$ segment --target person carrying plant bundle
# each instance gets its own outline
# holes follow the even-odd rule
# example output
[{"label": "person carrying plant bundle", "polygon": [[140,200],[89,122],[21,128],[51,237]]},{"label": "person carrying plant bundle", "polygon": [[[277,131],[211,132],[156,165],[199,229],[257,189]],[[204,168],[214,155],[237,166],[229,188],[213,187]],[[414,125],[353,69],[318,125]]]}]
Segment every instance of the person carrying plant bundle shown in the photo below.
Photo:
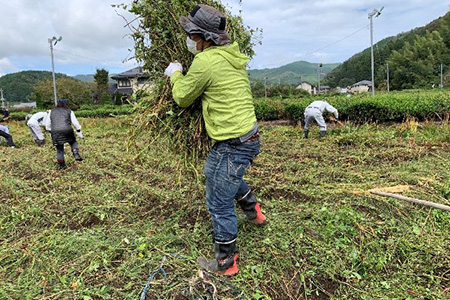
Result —
[{"label": "person carrying plant bundle", "polygon": [[224,15],[213,7],[201,4],[196,6],[188,16],[180,18],[180,23],[187,35],[187,48],[195,57],[187,73],[182,75],[182,65],[177,62],[170,63],[164,73],[171,78],[173,98],[180,107],[189,107],[197,97],[201,97],[203,118],[208,135],[214,142],[204,166],[204,173],[206,177],[206,199],[213,226],[214,238],[215,259],[209,260],[200,256],[198,262],[203,268],[225,275],[232,275],[238,272],[237,260],[239,256],[237,244],[237,219],[234,204],[234,199],[243,210],[248,220],[257,225],[266,225],[266,219],[255,196],[243,178],[246,171],[260,150],[260,141],[246,65],[249,59],[239,51],[238,43],[231,43],[225,31],[226,19]]},{"label": "person carrying plant bundle", "polygon": [[26,116],[26,118],[27,126],[30,128],[31,134],[33,138],[38,146],[43,146],[45,142],[45,138],[44,135],[41,130],[41,127],[44,127],[45,125],[48,114],[48,112],[38,112],[32,115],[30,114]]},{"label": "person carrying plant bundle", "polygon": [[83,135],[81,131],[81,127],[74,113],[67,107],[68,101],[62,98],[53,109],[48,114],[45,125],[47,131],[50,131],[53,143],[55,145],[57,152],[56,158],[57,156],[58,169],[62,170],[66,168],[64,156],[64,143],[69,143],[75,160],[79,161],[83,160],[79,153],[78,147],[72,126],[73,125],[77,132],[79,138],[83,139]]},{"label": "person carrying plant bundle", "polygon": [[11,119],[11,117],[9,111],[6,107],[3,107],[2,111],[3,117],[1,121],[9,121],[7,120]]},{"label": "person carrying plant bundle", "polygon": [[326,131],[327,127],[323,116],[324,111],[334,114],[336,120],[338,120],[338,110],[331,105],[325,100],[318,100],[311,103],[305,110],[304,117],[305,115],[304,138],[308,138],[309,131],[311,123],[314,121],[319,125],[320,135],[320,139],[326,135]]},{"label": "person carrying plant bundle", "polygon": [[9,126],[1,125],[0,126],[0,136],[4,137],[5,138],[7,142],[9,147],[11,148],[15,148],[15,144],[14,144],[12,136],[9,133]]}]

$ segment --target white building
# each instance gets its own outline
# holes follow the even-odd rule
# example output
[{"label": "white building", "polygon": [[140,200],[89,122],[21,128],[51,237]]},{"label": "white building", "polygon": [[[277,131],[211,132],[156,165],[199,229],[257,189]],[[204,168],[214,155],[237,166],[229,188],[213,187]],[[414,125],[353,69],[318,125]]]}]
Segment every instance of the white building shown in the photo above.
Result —
[{"label": "white building", "polygon": [[317,93],[317,88],[313,85],[306,81],[302,81],[296,88],[297,89],[301,89],[306,90],[309,94],[314,95],[318,94]]}]

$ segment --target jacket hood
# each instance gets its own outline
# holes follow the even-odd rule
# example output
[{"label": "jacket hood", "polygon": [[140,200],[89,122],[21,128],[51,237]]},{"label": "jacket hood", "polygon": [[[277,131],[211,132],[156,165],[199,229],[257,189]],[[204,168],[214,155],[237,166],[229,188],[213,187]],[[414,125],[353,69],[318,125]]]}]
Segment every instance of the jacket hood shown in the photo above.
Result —
[{"label": "jacket hood", "polygon": [[234,41],[234,43],[228,45],[222,46],[215,48],[220,51],[216,52],[223,57],[234,67],[238,69],[239,68],[245,67],[249,60],[249,58],[244,54],[240,52],[238,43]]}]

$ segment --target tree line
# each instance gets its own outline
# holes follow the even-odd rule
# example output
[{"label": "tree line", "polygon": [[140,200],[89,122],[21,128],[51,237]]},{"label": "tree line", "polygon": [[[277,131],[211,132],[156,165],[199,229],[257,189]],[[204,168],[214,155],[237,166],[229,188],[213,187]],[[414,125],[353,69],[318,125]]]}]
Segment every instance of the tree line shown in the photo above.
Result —
[{"label": "tree line", "polygon": [[[444,68],[444,75],[450,74],[450,12],[427,25],[393,37],[387,38],[374,45],[375,80],[376,88],[381,89],[386,89],[387,81],[387,71],[389,68],[389,81],[390,89],[400,90],[404,89],[425,88],[437,87],[440,82],[441,64]],[[327,75],[324,81],[326,85],[345,87],[362,80],[371,80],[371,65],[370,48],[360,52],[342,64]],[[450,78],[446,76],[445,84],[449,84]]]},{"label": "tree line", "polygon": [[[18,73],[8,74],[0,78],[0,86],[4,91],[4,98],[9,102],[30,102],[35,101],[38,108],[46,109],[51,108],[54,104],[54,99],[53,84],[51,72],[45,71],[23,71]],[[122,104],[121,95],[111,95],[109,91],[109,72],[104,69],[97,69],[94,78],[95,82],[83,82],[66,75],[58,73],[55,74],[58,99],[68,99],[73,109],[77,109],[84,105],[113,104]]]}]

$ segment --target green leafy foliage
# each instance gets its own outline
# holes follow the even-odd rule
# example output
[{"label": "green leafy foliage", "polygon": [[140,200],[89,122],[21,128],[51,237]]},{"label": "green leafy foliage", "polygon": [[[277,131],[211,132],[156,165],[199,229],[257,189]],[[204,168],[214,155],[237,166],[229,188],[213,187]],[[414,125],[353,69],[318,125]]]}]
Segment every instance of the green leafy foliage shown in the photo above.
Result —
[{"label": "green leafy foliage", "polygon": [[107,70],[103,69],[97,69],[94,78],[96,85],[96,102],[105,104],[106,103],[111,103],[111,94],[110,96],[108,92],[109,80],[109,73]]},{"label": "green leafy foliage", "polygon": [[[169,81],[163,75],[164,70],[170,62],[179,61],[186,69],[191,64],[193,57],[186,49],[186,36],[179,22],[180,16],[187,16],[198,2],[190,0],[177,1],[143,0],[133,1],[132,6],[122,6],[138,17],[138,25],[133,26],[137,29],[130,35],[135,42],[134,50],[136,59],[143,63],[144,69],[148,71],[150,76],[150,81],[155,82],[153,92],[138,103],[137,110],[141,112],[141,117],[136,119],[137,129],[134,136],[146,131],[151,128],[165,134],[172,139],[172,148],[178,151],[192,154],[194,158],[204,154],[208,151],[209,143],[201,116],[200,102],[186,109],[179,108],[173,101]],[[233,16],[220,1],[208,0],[201,3],[212,6],[221,11],[227,16],[227,32],[231,40],[237,42],[244,53],[251,57],[254,53],[252,49],[255,41],[251,38],[256,31],[244,26],[241,16]]]},{"label": "green leafy foliage", "polygon": [[[361,94],[348,97],[339,95],[333,96],[320,96],[309,98],[303,98],[283,100],[284,106],[275,106],[279,109],[278,116],[285,116],[294,122],[303,121],[305,108],[313,101],[319,99],[324,98],[339,111],[340,119],[349,120],[359,124],[371,122],[381,123],[386,122],[402,122],[412,117],[420,121],[429,120],[441,120],[446,118],[450,109],[450,90],[416,90],[418,91],[402,92],[378,93],[374,98],[369,94]],[[264,100],[256,100],[257,103]]]},{"label": "green leafy foliage", "polygon": [[[91,103],[91,94],[92,90],[90,85],[68,77],[64,78],[56,79],[56,86],[58,99],[67,99],[71,108],[78,109],[82,104]],[[44,80],[37,83],[34,87],[34,92],[31,97],[36,101],[36,106],[42,109],[47,109],[51,108],[55,105],[54,98],[53,84],[52,80]]]},{"label": "green leafy foliage", "polygon": [[[264,81],[265,77],[267,86],[284,85],[293,85],[297,86],[302,81],[308,81],[316,85],[318,81],[318,64],[316,64],[304,61],[297,61],[283,66],[269,69],[261,69],[249,70],[249,76],[252,81]],[[336,63],[334,64],[322,64],[321,72],[328,73],[340,65]]]},{"label": "green leafy foliage", "polygon": [[[80,110],[76,110],[76,116],[79,117],[91,118],[98,117],[108,117],[122,115],[133,114],[133,107],[129,105],[117,106],[98,106],[98,107],[90,105],[83,105]],[[13,120],[21,121],[25,120],[26,115],[30,113],[35,113],[41,110],[37,109],[31,112],[11,112],[10,115]]]},{"label": "green leafy foliage", "polygon": [[412,44],[407,42],[403,48],[399,51],[393,51],[388,61],[392,71],[390,84],[393,89],[430,88],[432,84],[437,87],[440,80],[440,65],[443,61],[446,54],[450,52],[446,47],[442,37],[438,31],[431,32],[427,31],[424,36],[417,36]]},{"label": "green leafy foliage", "polygon": [[[400,34],[394,37],[390,37],[383,40],[374,45],[375,81],[377,89],[386,90],[386,63],[389,63],[391,89],[403,89],[429,87],[433,85],[438,86],[439,82],[438,77],[440,74],[440,63],[445,66],[444,74],[450,74],[450,13],[448,12],[442,17],[423,27],[417,28],[405,33]],[[343,63],[327,75],[325,79],[325,83],[333,87],[339,86],[344,87],[355,83],[362,80],[370,80],[371,76],[371,60],[370,47],[362,52],[355,55]]]},{"label": "green leafy foliage", "polygon": [[[0,78],[0,87],[3,89],[4,97],[7,101],[12,102],[30,102],[36,100],[32,96],[34,86],[38,84],[41,80],[52,80],[52,73],[47,71],[23,71],[15,73],[7,74],[1,77]],[[55,76],[57,80],[63,78],[69,78],[67,75],[56,73]]]},{"label": "green leafy foliage", "polygon": [[[448,253],[448,239],[450,232],[450,213],[369,194],[368,189],[407,185],[404,195],[449,205],[448,195],[450,172],[450,125],[427,123],[406,135],[398,135],[404,125],[348,125],[344,128],[331,128],[326,139],[304,139],[300,129],[290,126],[267,126],[262,122],[260,129],[262,148],[245,178],[261,203],[269,222],[264,228],[256,228],[247,222],[244,214],[237,208],[240,258],[238,275],[228,278],[206,274],[205,280],[214,284],[217,292],[215,299],[418,299],[448,299],[450,259]],[[161,265],[167,274],[166,281],[159,274],[148,288],[147,299],[210,299],[209,285],[199,280],[197,256],[214,257],[211,239],[211,223],[205,204],[203,179],[188,171],[184,157],[170,150],[170,140],[149,131],[154,141],[139,140],[127,150],[126,141],[134,115],[117,118],[79,118],[85,137],[79,144],[83,162],[75,162],[66,146],[67,170],[57,172],[54,147],[48,143],[43,147],[36,146],[24,122],[10,121],[10,130],[18,147],[12,150],[1,143],[0,197],[0,299],[138,299],[150,275]],[[195,164],[194,169],[201,175],[203,164]]]},{"label": "green leafy foliage", "polygon": [[268,121],[271,120],[276,120],[283,119],[284,117],[284,106],[283,102],[279,101],[267,100],[262,100],[260,101],[256,101],[254,105],[255,107],[255,113],[258,120]]}]

